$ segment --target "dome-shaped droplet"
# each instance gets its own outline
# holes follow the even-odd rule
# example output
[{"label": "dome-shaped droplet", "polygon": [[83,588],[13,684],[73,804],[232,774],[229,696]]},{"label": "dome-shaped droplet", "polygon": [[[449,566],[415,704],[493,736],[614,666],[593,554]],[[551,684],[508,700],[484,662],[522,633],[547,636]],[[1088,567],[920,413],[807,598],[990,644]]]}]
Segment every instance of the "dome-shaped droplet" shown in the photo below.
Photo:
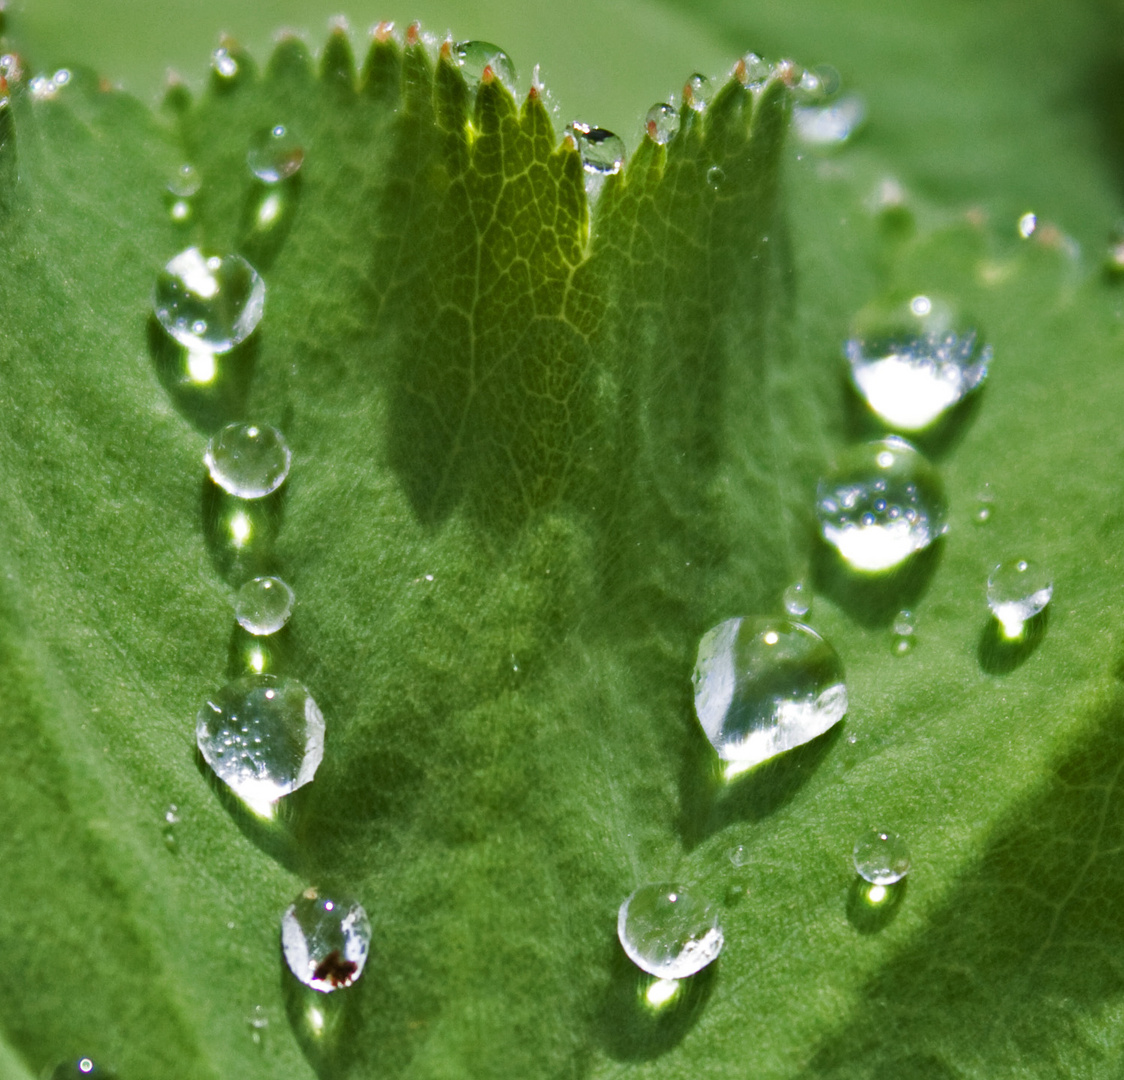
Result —
[{"label": "dome-shaped droplet", "polygon": [[759,91],[764,87],[773,73],[773,66],[759,55],[753,52],[749,52],[740,58],[734,69],[735,75],[748,90]]},{"label": "dome-shaped droplet", "polygon": [[201,186],[201,178],[196,168],[189,163],[185,163],[175,170],[166,185],[168,190],[174,197],[186,199],[190,198],[197,194]]},{"label": "dome-shaped droplet", "polygon": [[206,700],[198,713],[196,731],[197,743],[202,756],[215,773],[255,812],[270,817],[276,801],[312,780],[323,756],[325,727],[322,714],[306,688],[294,679],[265,674],[244,676],[230,683]]},{"label": "dome-shaped droplet", "polygon": [[707,181],[710,187],[717,190],[721,187],[725,180],[725,171],[719,166],[713,165],[708,168],[706,176]]},{"label": "dome-shaped droplet", "polygon": [[905,433],[925,430],[984,382],[992,356],[992,346],[983,344],[977,328],[956,326],[951,306],[926,295],[916,295],[906,302],[883,308],[876,305],[860,314],[844,351],[850,365],[854,385],[876,415],[891,428]]},{"label": "dome-shaped droplet", "polygon": [[790,621],[732,618],[711,629],[702,637],[693,676],[695,709],[702,728],[722,760],[727,763],[725,773],[727,780],[785,751],[801,745],[827,731],[846,714],[848,700],[842,664],[835,650],[809,627]]},{"label": "dome-shaped droplet", "polygon": [[1046,609],[1052,599],[1053,583],[1049,572],[1038,563],[1027,560],[1011,560],[996,566],[989,576],[987,583],[987,603],[1007,638],[1014,639],[1022,635],[1025,623]]},{"label": "dome-shaped droplet", "polygon": [[677,133],[680,127],[680,119],[678,111],[674,106],[666,103],[657,103],[648,111],[645,121],[646,135],[659,145],[665,145],[671,141]]},{"label": "dome-shaped droplet", "polygon": [[645,972],[663,979],[683,979],[695,974],[717,958],[725,944],[716,909],[710,904],[676,884],[647,884],[637,889],[621,904],[618,915],[618,937],[627,957]]},{"label": "dome-shaped droplet", "polygon": [[740,844],[729,849],[727,853],[729,860],[734,867],[741,868],[749,864],[751,858],[749,850],[746,846]]},{"label": "dome-shaped droplet", "polygon": [[304,149],[301,141],[286,125],[276,124],[259,132],[251,141],[247,154],[247,162],[252,173],[265,183],[274,184],[289,178],[300,170],[304,159]]},{"label": "dome-shaped droplet", "polygon": [[784,591],[782,598],[782,602],[787,614],[797,619],[805,618],[811,609],[812,601],[812,592],[809,584],[803,580],[798,580],[787,587]]},{"label": "dome-shaped droplet", "polygon": [[866,573],[894,570],[912,555],[924,549],[947,531],[947,506],[938,473],[915,448],[903,440],[893,437],[860,445],[846,453],[835,470],[818,484],[817,513],[823,538],[838,551],[845,563],[853,570]]},{"label": "dome-shaped droplet", "polygon": [[153,307],[157,320],[171,336],[192,351],[227,352],[250,335],[261,320],[264,308],[265,288],[263,280],[247,261],[238,255],[206,255],[193,246],[178,254],[158,273],[153,296]]},{"label": "dome-shaped droplet", "polygon": [[114,1080],[116,1074],[111,1070],[97,1063],[91,1056],[82,1056],[59,1063],[50,1074],[50,1080]]},{"label": "dome-shaped droplet", "polygon": [[479,82],[483,76],[484,68],[490,67],[494,75],[509,89],[514,89],[516,81],[516,73],[514,65],[509,56],[499,47],[489,42],[471,40],[454,43],[451,53],[467,79]]},{"label": "dome-shaped droplet", "polygon": [[229,82],[235,79],[239,72],[239,63],[232,51],[227,45],[221,45],[213,51],[211,61],[212,68],[216,76],[224,82]]},{"label": "dome-shaped droplet", "polygon": [[293,591],[281,578],[263,575],[246,582],[239,589],[236,599],[235,613],[237,622],[252,635],[263,636],[274,634],[284,627],[290,618],[295,598]]},{"label": "dome-shaped droplet", "polygon": [[796,106],[793,111],[793,125],[796,137],[807,145],[823,147],[837,146],[847,142],[863,125],[866,115],[865,99],[856,94],[847,94],[825,104],[812,104]]},{"label": "dome-shaped droplet", "polygon": [[574,122],[569,126],[569,130],[580,154],[583,167],[587,174],[602,177],[620,172],[626,152],[624,143],[617,135],[603,128],[593,127],[580,122]]},{"label": "dome-shaped droplet", "polygon": [[876,885],[890,885],[902,879],[910,870],[910,854],[907,842],[893,831],[882,828],[872,828],[863,833],[856,841],[853,851],[854,866],[858,874],[867,881]]},{"label": "dome-shaped droplet", "polygon": [[267,425],[235,423],[226,426],[213,436],[208,443],[204,457],[205,464],[213,481],[228,493],[243,499],[261,498],[275,491],[286,480],[291,464],[291,453],[283,436],[277,429]]},{"label": "dome-shaped droplet", "polygon": [[352,985],[361,975],[367,959],[371,938],[371,927],[364,908],[356,902],[324,895],[314,889],[308,889],[285,911],[281,926],[282,948],[288,967],[299,981],[317,991],[329,992]]},{"label": "dome-shaped droplet", "polygon": [[684,86],[683,93],[683,106],[699,113],[704,112],[713,97],[714,91],[713,85],[708,77],[699,73],[694,73],[689,77]]}]

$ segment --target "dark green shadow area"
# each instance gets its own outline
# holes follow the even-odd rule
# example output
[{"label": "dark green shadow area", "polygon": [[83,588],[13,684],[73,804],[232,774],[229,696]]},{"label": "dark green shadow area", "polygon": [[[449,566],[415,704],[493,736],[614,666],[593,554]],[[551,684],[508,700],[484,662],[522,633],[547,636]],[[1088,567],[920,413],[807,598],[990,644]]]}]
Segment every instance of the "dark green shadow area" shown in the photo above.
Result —
[{"label": "dark green shadow area", "polygon": [[1118,687],[1115,702],[1098,718],[1091,718],[1087,736],[1060,761],[1038,794],[1025,802],[997,830],[977,865],[972,866],[920,934],[867,983],[854,1007],[850,1024],[823,1042],[802,1075],[806,1077],[889,1077],[987,1075],[1059,1076],[1048,1064],[1067,1059],[1100,1061],[1107,1070],[1094,1075],[1119,1075],[1121,1048],[1104,1042],[1094,1021],[1124,994],[1124,861],[1118,856],[1124,845],[1124,696]]},{"label": "dark green shadow area", "polygon": [[[887,886],[876,886],[856,874],[848,891],[846,909],[848,921],[862,934],[872,934],[880,932],[894,920],[904,900],[908,885],[908,878]],[[878,889],[883,890],[880,897]]]},{"label": "dark green shadow area", "polygon": [[301,983],[291,972],[282,952],[279,948],[281,991],[287,1017],[297,1042],[313,1070],[321,1080],[337,1080],[350,1074],[355,1064],[354,1049],[358,1043],[359,1019],[365,1008],[366,989],[375,973],[370,970],[370,962],[359,980],[351,986],[328,993],[317,991]]},{"label": "dark green shadow area", "polygon": [[[225,425],[245,416],[259,349],[258,335],[254,334],[228,353],[194,358],[184,346],[170,336],[153,315],[146,321],[146,339],[149,352],[158,379],[179,413],[200,432],[208,435]],[[213,364],[214,377],[206,378],[208,361]],[[197,365],[203,360],[203,370]]]},{"label": "dark green shadow area", "polygon": [[298,650],[290,623],[274,634],[263,636],[252,635],[235,621],[228,647],[227,676],[232,679],[251,674],[264,673],[293,675],[299,678],[300,670],[293,662],[294,653]]},{"label": "dark green shadow area", "polygon": [[977,656],[980,667],[985,673],[995,675],[1006,674],[1021,666],[1037,648],[1045,636],[1048,626],[1050,609],[1047,607],[1025,623],[1021,634],[1013,639],[1005,636],[998,620],[993,617],[988,619],[981,633],[977,649]]},{"label": "dark green shadow area", "polygon": [[694,976],[679,981],[672,996],[664,1002],[660,993],[669,983],[643,971],[630,961],[614,938],[609,984],[599,1018],[600,1040],[605,1052],[615,1060],[640,1062],[657,1058],[675,1047],[697,1021],[717,985],[719,961],[715,961]]},{"label": "dark green shadow area", "polygon": [[241,499],[228,494],[205,475],[202,483],[201,512],[205,543],[215,569],[229,583],[236,586],[253,577],[280,573],[281,569],[274,554],[276,538],[282,526],[285,485],[261,499]]},{"label": "dark green shadow area", "polygon": [[268,271],[280,253],[293,225],[299,205],[303,182],[302,173],[298,172],[281,181],[268,184],[257,179],[251,184],[243,207],[238,246],[240,252],[261,274]]},{"label": "dark green shadow area", "polygon": [[679,827],[684,845],[689,851],[710,836],[735,822],[756,822],[771,814],[794,798],[835,744],[843,730],[843,723],[837,723],[831,729],[806,743],[776,756],[729,782],[722,777],[722,763],[701,732],[699,738],[691,741],[691,752],[685,755],[680,775],[680,804],[682,809]]},{"label": "dark green shadow area", "polygon": [[861,574],[850,570],[835,550],[817,536],[813,550],[812,575],[816,592],[825,595],[862,625],[871,628],[888,627],[900,610],[913,608],[925,593],[942,558],[945,538],[939,537],[926,548],[912,556],[896,569],[885,574]]}]

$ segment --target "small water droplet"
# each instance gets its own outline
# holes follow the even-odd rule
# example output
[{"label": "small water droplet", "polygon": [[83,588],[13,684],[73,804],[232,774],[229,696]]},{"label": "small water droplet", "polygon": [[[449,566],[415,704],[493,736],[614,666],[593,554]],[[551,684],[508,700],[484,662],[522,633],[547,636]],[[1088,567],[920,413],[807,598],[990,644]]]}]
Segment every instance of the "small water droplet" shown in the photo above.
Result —
[{"label": "small water droplet", "polygon": [[252,1041],[259,1046],[263,1044],[266,1031],[269,1025],[269,1018],[263,1006],[259,1004],[255,1006],[247,1018],[247,1024],[250,1028]]},{"label": "small water droplet", "polygon": [[799,105],[793,109],[793,123],[796,137],[807,145],[821,147],[839,146],[849,141],[856,131],[862,127],[866,117],[866,107],[864,99],[856,94],[846,94],[831,102],[819,105]]},{"label": "small water droplet", "polygon": [[623,140],[609,130],[574,121],[568,129],[581,156],[582,164],[586,173],[599,177],[615,174],[621,171],[625,154],[625,148]]},{"label": "small water droplet", "polygon": [[812,593],[809,584],[803,580],[798,580],[787,587],[784,592],[782,598],[783,605],[787,613],[795,618],[800,619],[808,615],[812,605]]},{"label": "small water droplet", "polygon": [[239,64],[227,45],[221,45],[212,52],[212,69],[221,80],[228,82],[236,78],[239,72]]},{"label": "small water droplet", "polygon": [[764,87],[773,74],[773,67],[770,63],[754,52],[749,52],[740,58],[734,69],[735,75],[744,86],[751,91],[759,91]]},{"label": "small water droplet", "polygon": [[1053,583],[1049,572],[1038,563],[1027,560],[1011,560],[996,566],[989,576],[987,583],[987,603],[1007,639],[1013,640],[1022,636],[1026,623],[1046,609],[1052,599]]},{"label": "small water droplet", "polygon": [[201,186],[201,177],[197,169],[191,163],[185,163],[175,170],[167,184],[167,190],[176,198],[189,199],[197,194]]},{"label": "small water droplet", "polygon": [[307,689],[294,679],[267,674],[244,676],[231,682],[209,698],[199,710],[196,728],[197,745],[205,761],[249,808],[263,817],[271,817],[277,800],[311,781],[322,760],[325,728],[323,716]]},{"label": "small water droplet", "polygon": [[738,845],[728,850],[728,858],[732,865],[738,868],[746,866],[750,860],[750,856],[749,849],[744,845]]},{"label": "small water droplet", "polygon": [[282,919],[281,932],[283,952],[289,968],[300,982],[318,991],[330,992],[352,985],[361,975],[367,959],[372,933],[370,923],[363,907],[355,901],[324,896],[314,889],[308,889],[287,909]]},{"label": "small water droplet", "polygon": [[695,974],[716,959],[725,944],[715,908],[679,885],[664,883],[644,885],[637,889],[621,904],[618,915],[618,938],[628,958],[644,971],[661,979],[683,979]]},{"label": "small water droplet", "polygon": [[[1110,276],[1118,279],[1124,275],[1124,222],[1119,222],[1110,234],[1105,263],[1105,269]],[[0,72],[2,72],[2,65],[0,65]]]},{"label": "small water droplet", "polygon": [[257,636],[266,636],[276,633],[284,627],[290,618],[295,598],[293,591],[281,578],[263,575],[246,582],[239,589],[236,599],[235,614],[238,623],[251,634]]},{"label": "small water droplet", "polygon": [[854,866],[861,878],[875,885],[890,885],[902,879],[910,870],[910,854],[907,842],[895,832],[884,828],[872,828],[865,832],[856,840],[853,851]]},{"label": "small water droplet", "polygon": [[712,165],[708,170],[706,175],[708,183],[712,188],[717,189],[721,186],[725,179],[725,171],[716,165]]},{"label": "small water droplet", "polygon": [[809,627],[788,621],[732,618],[711,629],[701,639],[693,676],[695,709],[702,728],[726,766],[725,777],[731,779],[769,758],[805,743],[833,727],[847,712],[847,695],[842,664],[834,649]]},{"label": "small water droplet", "polygon": [[271,426],[241,423],[234,423],[226,426],[213,436],[207,445],[204,461],[211,477],[218,486],[234,496],[245,499],[261,498],[275,491],[286,480],[291,464],[291,453],[281,433]]},{"label": "small water droplet", "polygon": [[892,652],[899,656],[905,655],[911,651],[916,644],[914,615],[911,611],[903,609],[895,617],[892,626]]},{"label": "small water droplet", "polygon": [[705,111],[713,96],[714,90],[710,79],[699,73],[694,73],[688,79],[684,86],[683,93],[683,106],[700,114]]},{"label": "small water droplet", "polygon": [[885,308],[876,304],[857,316],[853,334],[844,346],[854,385],[874,413],[889,426],[899,431],[916,432],[927,429],[985,381],[993,353],[991,346],[982,344],[978,329],[956,327],[951,306],[924,293]]},{"label": "small water droplet", "polygon": [[818,484],[817,513],[822,535],[852,570],[864,573],[878,573],[895,569],[911,556],[929,546],[947,531],[947,505],[938,473],[915,448],[900,438],[893,437],[856,446],[845,454],[836,469]]},{"label": "small water droplet", "polygon": [[58,1064],[50,1074],[51,1080],[113,1080],[115,1074],[110,1070],[96,1063],[93,1058],[84,1055],[79,1058],[65,1061]]},{"label": "small water droplet", "polygon": [[193,247],[180,252],[157,275],[153,296],[153,310],[158,321],[170,335],[190,350],[225,353],[246,339],[260,323],[264,308],[265,286],[261,278],[245,259],[237,255],[218,256],[208,255]]},{"label": "small water droplet", "polygon": [[1038,220],[1036,214],[1032,212],[1027,212],[1020,216],[1017,222],[1016,228],[1019,236],[1024,239],[1030,239],[1036,231],[1038,226]]},{"label": "small water droplet", "polygon": [[295,175],[302,166],[305,152],[301,141],[290,128],[282,124],[276,124],[258,133],[251,141],[247,154],[247,162],[252,173],[263,182],[269,184],[278,183]]},{"label": "small water droplet", "polygon": [[980,525],[985,524],[991,519],[994,499],[990,483],[985,483],[982,490],[976,495],[976,504],[973,516],[975,522]]},{"label": "small water droplet", "polygon": [[13,86],[18,85],[22,80],[24,73],[20,57],[15,53],[10,52],[0,55],[0,76]]},{"label": "small water droplet", "polygon": [[470,40],[455,43],[452,47],[452,56],[463,71],[467,79],[478,82],[482,79],[485,67],[490,67],[494,76],[498,78],[508,90],[514,90],[516,82],[516,73],[514,65],[509,56],[499,47],[489,42]]},{"label": "small water droplet", "polygon": [[168,805],[164,814],[164,824],[162,832],[164,842],[167,848],[173,851],[178,847],[175,827],[180,821],[179,811],[177,805],[173,803]]},{"label": "small water droplet", "polygon": [[678,111],[674,106],[664,103],[657,103],[651,107],[646,116],[645,123],[646,135],[659,145],[666,145],[674,138],[680,127],[680,119]]}]

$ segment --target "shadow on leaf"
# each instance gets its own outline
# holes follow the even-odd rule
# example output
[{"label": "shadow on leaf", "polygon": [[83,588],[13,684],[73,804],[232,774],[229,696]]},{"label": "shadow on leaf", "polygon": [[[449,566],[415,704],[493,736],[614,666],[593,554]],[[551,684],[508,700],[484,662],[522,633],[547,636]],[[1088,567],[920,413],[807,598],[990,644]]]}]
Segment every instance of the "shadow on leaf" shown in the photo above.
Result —
[{"label": "shadow on leaf", "polygon": [[981,633],[977,649],[977,656],[980,667],[985,673],[995,675],[1006,674],[1021,666],[1037,648],[1045,636],[1048,626],[1049,608],[1046,608],[1025,623],[1021,634],[1014,638],[1006,638],[997,619],[989,618]]}]

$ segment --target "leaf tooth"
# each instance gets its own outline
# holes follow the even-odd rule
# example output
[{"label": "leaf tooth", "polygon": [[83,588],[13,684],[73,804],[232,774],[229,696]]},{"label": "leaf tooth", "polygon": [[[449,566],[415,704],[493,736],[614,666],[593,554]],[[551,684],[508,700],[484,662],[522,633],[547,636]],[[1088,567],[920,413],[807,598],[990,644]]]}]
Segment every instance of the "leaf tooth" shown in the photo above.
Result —
[{"label": "leaf tooth", "polygon": [[406,43],[407,47],[413,47],[419,45],[421,40],[421,27],[420,22],[415,20],[408,25],[406,33]]},{"label": "leaf tooth", "polygon": [[166,79],[164,93],[161,104],[161,109],[170,115],[178,117],[187,113],[192,103],[192,94],[186,83],[178,73],[173,70],[169,69]]},{"label": "leaf tooth", "polygon": [[295,83],[306,83],[311,81],[314,76],[313,59],[305,42],[293,32],[286,31],[279,36],[267,69],[267,77],[271,79],[283,80]]},{"label": "leaf tooth", "polygon": [[393,23],[384,21],[376,25],[371,32],[371,42],[363,67],[361,79],[361,92],[371,99],[389,104],[397,103],[401,93],[402,73],[402,59],[401,50],[393,35]]},{"label": "leaf tooth", "polygon": [[704,147],[711,159],[723,158],[735,152],[738,146],[746,141],[746,132],[743,120],[743,110],[750,94],[737,78],[730,78],[717,93],[704,114]]},{"label": "leaf tooth", "polygon": [[[408,30],[406,47],[403,56],[403,90],[406,112],[422,117],[431,115],[433,107],[433,70],[429,54],[416,31],[412,36]],[[417,24],[412,24],[412,28],[416,28]]]},{"label": "leaf tooth", "polygon": [[498,78],[493,78],[486,80],[482,78],[476,96],[475,124],[482,134],[498,133],[504,121],[516,118],[516,106],[511,94]]},{"label": "leaf tooth", "polygon": [[469,90],[462,73],[452,56],[450,42],[446,41],[442,44],[439,54],[435,82],[435,107],[438,125],[445,131],[464,134],[469,112]]},{"label": "leaf tooth", "polygon": [[332,21],[332,27],[321,58],[320,75],[323,82],[327,85],[334,85],[344,93],[351,94],[355,93],[356,77],[355,62],[346,21],[338,17]]}]

